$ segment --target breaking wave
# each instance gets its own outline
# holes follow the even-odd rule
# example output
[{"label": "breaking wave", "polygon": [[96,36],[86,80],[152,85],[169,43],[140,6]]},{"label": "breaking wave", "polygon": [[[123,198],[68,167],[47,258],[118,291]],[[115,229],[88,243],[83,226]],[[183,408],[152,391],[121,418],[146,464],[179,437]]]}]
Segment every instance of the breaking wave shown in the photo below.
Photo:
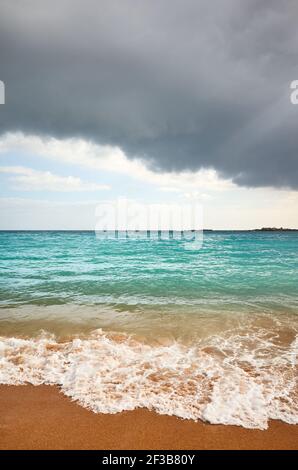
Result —
[{"label": "breaking wave", "polygon": [[249,428],[267,429],[269,419],[279,419],[291,424],[298,423],[297,359],[298,339],[295,331],[283,331],[286,341],[280,334],[260,327],[249,331],[239,328],[219,335],[215,335],[189,346],[172,340],[152,344],[141,341],[131,335],[120,333],[106,333],[98,329],[87,337],[76,337],[60,343],[55,336],[45,333],[35,338],[0,337],[0,383],[14,385],[29,383],[35,385],[45,384],[58,385],[64,394],[75,400],[81,405],[97,413],[115,413],[144,406],[161,414],[174,415],[185,419],[202,420],[212,423],[239,425]]}]

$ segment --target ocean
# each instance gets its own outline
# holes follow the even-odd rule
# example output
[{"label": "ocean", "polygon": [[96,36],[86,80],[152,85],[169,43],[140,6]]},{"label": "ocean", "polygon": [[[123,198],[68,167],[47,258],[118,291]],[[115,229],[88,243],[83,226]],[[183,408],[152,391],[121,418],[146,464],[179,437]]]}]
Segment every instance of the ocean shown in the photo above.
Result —
[{"label": "ocean", "polygon": [[143,407],[187,419],[265,429],[270,419],[278,419],[290,423],[298,423],[297,354],[298,349],[298,232],[211,231],[204,233],[202,245],[179,239],[164,239],[99,237],[93,232],[0,232],[0,384],[43,384],[58,385],[64,394],[95,412],[112,413]]}]

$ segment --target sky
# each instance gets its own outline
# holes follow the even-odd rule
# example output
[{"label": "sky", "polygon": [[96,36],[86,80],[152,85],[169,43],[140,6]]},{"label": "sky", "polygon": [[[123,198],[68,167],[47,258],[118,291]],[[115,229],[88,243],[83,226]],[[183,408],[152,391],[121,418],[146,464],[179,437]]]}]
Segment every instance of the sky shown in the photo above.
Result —
[{"label": "sky", "polygon": [[291,83],[298,78],[298,7],[295,0],[252,0],[248,2],[233,0],[150,0],[59,0],[44,1],[26,0],[18,2],[0,0],[0,79],[5,85],[5,104],[0,104],[0,229],[95,229],[97,206],[123,198],[141,203],[178,204],[200,204],[203,210],[203,227],[215,229],[245,229],[272,226],[298,228],[298,106],[291,102]]}]

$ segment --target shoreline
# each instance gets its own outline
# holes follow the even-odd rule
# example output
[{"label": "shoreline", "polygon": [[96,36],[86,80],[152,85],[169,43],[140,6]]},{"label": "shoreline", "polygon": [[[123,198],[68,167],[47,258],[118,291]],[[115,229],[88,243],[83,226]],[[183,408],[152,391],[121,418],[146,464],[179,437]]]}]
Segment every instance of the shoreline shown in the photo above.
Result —
[{"label": "shoreline", "polygon": [[140,409],[113,414],[96,414],[80,406],[61,393],[57,386],[7,385],[0,385],[0,450],[21,449],[78,449],[135,450],[140,449],[147,450],[186,450],[257,449],[285,449],[298,450],[298,425],[290,425],[280,421],[271,421],[268,430],[253,430],[231,425],[214,425],[198,421],[183,420],[173,416],[161,415],[145,409]]}]

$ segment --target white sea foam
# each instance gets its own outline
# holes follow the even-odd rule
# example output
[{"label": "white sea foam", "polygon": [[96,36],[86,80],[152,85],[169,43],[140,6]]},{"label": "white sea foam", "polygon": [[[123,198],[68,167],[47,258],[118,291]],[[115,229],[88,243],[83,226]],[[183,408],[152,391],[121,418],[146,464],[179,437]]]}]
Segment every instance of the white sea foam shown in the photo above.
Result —
[{"label": "white sea foam", "polygon": [[192,346],[188,346],[174,342],[158,345],[150,345],[123,334],[107,334],[100,330],[95,331],[87,338],[77,338],[59,344],[54,336],[44,334],[37,338],[25,339],[10,337],[0,337],[0,384],[58,384],[64,394],[79,402],[83,406],[99,413],[112,413],[144,407],[166,414],[194,420],[200,419],[213,423],[240,425],[249,428],[266,429],[269,419],[279,419],[291,424],[298,423],[297,361],[298,343],[297,337],[290,338],[286,346],[281,344],[275,335],[260,328],[249,333],[239,330],[231,331],[219,336],[213,336]]}]

